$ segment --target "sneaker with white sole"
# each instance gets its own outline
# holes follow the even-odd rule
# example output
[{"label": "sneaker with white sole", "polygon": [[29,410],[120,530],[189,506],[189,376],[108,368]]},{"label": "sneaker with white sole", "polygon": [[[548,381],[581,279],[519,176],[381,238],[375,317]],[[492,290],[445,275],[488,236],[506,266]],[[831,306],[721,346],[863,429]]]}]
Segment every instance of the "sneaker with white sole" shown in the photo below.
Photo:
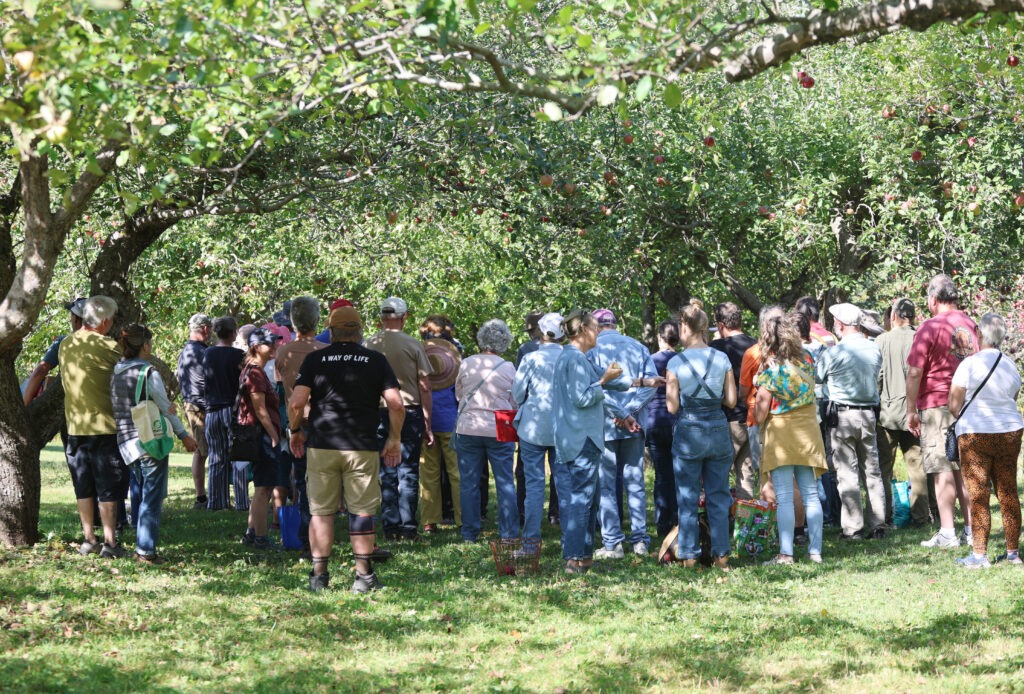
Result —
[{"label": "sneaker with white sole", "polygon": [[986,555],[979,556],[972,553],[962,558],[956,559],[956,564],[961,567],[971,569],[982,569],[989,568],[991,565]]},{"label": "sneaker with white sole", "polygon": [[973,537],[970,531],[966,525],[958,536],[959,541],[961,545],[970,546],[973,544]]},{"label": "sneaker with white sole", "polygon": [[637,542],[632,545],[632,552],[636,555],[643,557],[649,557],[649,548],[647,542]]},{"label": "sneaker with white sole", "polygon": [[127,553],[120,544],[115,544],[111,545],[104,542],[102,545],[99,553],[102,558],[112,559],[125,557]]},{"label": "sneaker with white sole", "polygon": [[953,548],[961,546],[960,540],[955,536],[951,538],[944,535],[939,531],[934,534],[933,537],[926,541],[921,541],[920,546],[928,548]]},{"label": "sneaker with white sole", "polygon": [[611,550],[603,547],[594,552],[594,559],[604,560],[605,559],[623,559],[625,555],[623,548],[622,543],[617,543]]}]

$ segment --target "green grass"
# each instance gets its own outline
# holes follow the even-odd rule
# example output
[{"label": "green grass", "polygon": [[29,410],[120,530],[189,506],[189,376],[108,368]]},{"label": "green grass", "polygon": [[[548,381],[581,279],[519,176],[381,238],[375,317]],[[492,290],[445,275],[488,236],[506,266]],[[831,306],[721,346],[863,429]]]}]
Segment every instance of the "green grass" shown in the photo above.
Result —
[{"label": "green grass", "polygon": [[[333,590],[315,595],[305,590],[309,566],[291,552],[256,560],[236,542],[246,520],[237,512],[192,512],[187,458],[172,456],[171,491],[163,516],[161,548],[171,562],[162,569],[78,555],[73,543],[81,539],[67,472],[58,447],[44,451],[41,530],[48,540],[29,550],[0,550],[0,689],[7,691],[127,690],[168,691],[667,691],[718,690],[971,691],[1020,690],[1024,634],[1024,571],[1009,566],[971,573],[953,566],[954,554],[918,548],[927,531],[898,531],[884,541],[838,544],[835,531],[826,531],[825,564],[770,567],[743,565],[729,574],[659,567],[652,560],[628,559],[603,565],[583,578],[562,575],[558,538],[546,525],[541,576],[530,578],[497,577],[486,545],[461,545],[453,529],[420,544],[391,545],[397,556],[378,570],[387,588],[371,597],[350,595],[351,553],[340,543],[332,563]],[[1002,552],[1001,528],[997,526],[990,552]]]}]

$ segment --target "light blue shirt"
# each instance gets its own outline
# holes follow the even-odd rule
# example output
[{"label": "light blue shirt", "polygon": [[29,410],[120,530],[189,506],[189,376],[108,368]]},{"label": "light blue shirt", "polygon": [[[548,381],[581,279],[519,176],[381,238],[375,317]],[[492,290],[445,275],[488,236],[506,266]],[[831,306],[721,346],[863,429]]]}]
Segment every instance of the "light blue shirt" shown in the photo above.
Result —
[{"label": "light blue shirt", "polygon": [[[552,380],[552,399],[555,449],[559,460],[565,462],[575,460],[582,450],[588,438],[599,450],[604,450],[605,391],[599,384],[602,375],[578,348],[570,344],[562,349],[557,360]],[[632,382],[623,377],[605,385],[610,390],[628,390]]]},{"label": "light blue shirt", "polygon": [[[685,395],[701,399],[722,398],[727,375],[732,368],[731,363],[725,353],[709,347],[702,348],[689,348],[676,355],[669,361],[666,370],[676,376],[679,386],[680,405]],[[710,394],[700,385],[700,382],[684,361],[684,355],[695,371],[714,393]],[[709,352],[712,362],[708,365]]]},{"label": "light blue shirt", "polygon": [[553,407],[552,384],[556,363],[562,350],[561,345],[556,343],[541,343],[538,348],[525,354],[517,370],[512,391],[513,397],[520,407],[514,420],[520,439],[538,446],[553,446],[555,442],[552,417]]},{"label": "light blue shirt", "polygon": [[[630,385],[637,378],[656,378],[658,373],[648,349],[638,341],[622,334],[616,330],[602,330],[598,335],[596,347],[589,351],[586,356],[597,368],[599,374],[603,374],[612,362],[617,362],[623,372],[623,377]],[[645,408],[655,395],[658,389],[651,387],[630,388],[623,392],[609,392],[607,395],[605,427],[605,440],[617,440],[644,436],[643,432],[632,433],[614,424],[614,419],[632,416],[643,426],[647,423]]]},{"label": "light blue shirt", "polygon": [[881,353],[877,345],[860,333],[852,333],[843,337],[839,344],[822,352],[815,365],[816,379],[824,385],[829,399],[840,404],[863,406],[879,404],[878,377],[882,360]]}]

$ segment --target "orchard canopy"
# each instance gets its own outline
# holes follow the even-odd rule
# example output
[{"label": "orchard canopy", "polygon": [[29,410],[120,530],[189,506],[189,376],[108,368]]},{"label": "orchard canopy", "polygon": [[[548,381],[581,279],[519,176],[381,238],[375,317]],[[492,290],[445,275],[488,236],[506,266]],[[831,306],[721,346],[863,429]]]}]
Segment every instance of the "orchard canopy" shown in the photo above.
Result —
[{"label": "orchard canopy", "polygon": [[1024,199],[1024,68],[1018,65],[1024,0],[946,0],[862,3],[815,0],[809,3],[648,1],[426,0],[422,2],[72,1],[15,0],[0,8],[0,137],[7,155],[0,167],[0,542],[34,543],[38,516],[38,451],[57,431],[63,414],[59,387],[25,408],[16,389],[51,340],[67,329],[61,302],[79,295],[105,293],[118,300],[124,320],[144,320],[157,333],[156,353],[173,361],[188,315],[196,311],[262,320],[296,294],[349,298],[365,309],[388,294],[402,295],[415,315],[447,311],[465,339],[488,317],[514,322],[529,309],[608,305],[625,317],[627,330],[642,338],[689,297],[736,301],[748,309],[806,294],[878,305],[899,294],[919,298],[923,282],[936,271],[950,272],[979,303],[1018,315]]}]

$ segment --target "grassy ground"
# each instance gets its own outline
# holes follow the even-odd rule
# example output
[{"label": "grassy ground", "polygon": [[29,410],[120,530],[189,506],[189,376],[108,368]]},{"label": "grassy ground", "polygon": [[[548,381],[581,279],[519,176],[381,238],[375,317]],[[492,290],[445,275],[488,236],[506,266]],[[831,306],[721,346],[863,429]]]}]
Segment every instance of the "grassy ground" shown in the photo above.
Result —
[{"label": "grassy ground", "polygon": [[[803,561],[792,567],[742,566],[729,574],[657,566],[653,560],[631,559],[605,564],[584,578],[563,576],[556,532],[546,526],[541,576],[533,578],[497,577],[486,544],[461,545],[452,529],[421,543],[393,545],[396,557],[378,570],[387,588],[371,597],[350,595],[351,554],[341,545],[331,568],[336,590],[314,595],[304,590],[309,566],[292,553],[253,557],[236,542],[245,522],[242,513],[193,511],[186,457],[172,456],[171,489],[163,518],[161,548],[171,562],[161,569],[79,555],[74,544],[81,538],[67,472],[58,448],[44,451],[41,531],[50,538],[31,550],[0,550],[0,689],[7,691],[181,690],[232,691],[661,691],[722,690],[971,691],[1020,690],[1024,627],[1020,619],[1024,573],[1018,566],[971,572],[953,566],[954,553],[919,548],[928,531],[900,531],[881,541],[839,544],[834,531],[827,531],[822,567]],[[990,553],[1003,551],[999,517]]]}]

